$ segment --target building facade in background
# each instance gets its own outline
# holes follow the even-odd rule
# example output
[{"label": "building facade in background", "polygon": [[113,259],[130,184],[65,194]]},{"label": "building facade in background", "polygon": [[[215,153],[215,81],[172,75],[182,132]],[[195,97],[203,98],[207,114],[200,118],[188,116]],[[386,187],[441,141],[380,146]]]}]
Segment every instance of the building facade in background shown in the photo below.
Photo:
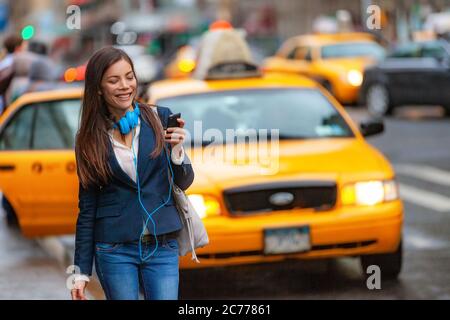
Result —
[{"label": "building facade in background", "polygon": [[[370,31],[378,34],[387,44],[407,41],[423,28],[426,20],[433,13],[450,10],[450,0],[279,0],[275,1],[271,0],[0,0],[8,4],[7,28],[0,35],[0,40],[8,32],[20,32],[25,25],[32,25],[36,30],[34,37],[43,40],[50,44],[55,57],[71,61],[81,61],[87,58],[88,53],[105,45],[117,44],[123,35],[111,33],[111,26],[118,21],[123,22],[123,32],[133,32],[131,39],[139,44],[144,45],[158,39],[157,45],[149,45],[149,52],[169,52],[206,29],[209,23],[217,19],[229,20],[236,27],[244,29],[251,44],[262,49],[263,54],[270,55],[275,51],[283,40],[292,36],[337,28],[341,30]],[[381,8],[381,30],[366,30],[367,7],[374,4]],[[67,9],[69,5],[77,5],[81,10],[81,29],[72,31],[66,27]]]}]

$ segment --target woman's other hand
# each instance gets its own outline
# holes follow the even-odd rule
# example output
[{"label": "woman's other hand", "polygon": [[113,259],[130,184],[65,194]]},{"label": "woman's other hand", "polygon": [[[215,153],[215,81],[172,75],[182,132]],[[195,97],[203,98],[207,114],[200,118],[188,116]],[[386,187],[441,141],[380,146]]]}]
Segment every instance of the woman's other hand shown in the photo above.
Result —
[{"label": "woman's other hand", "polygon": [[88,300],[85,294],[85,290],[87,285],[87,281],[80,280],[75,282],[74,287],[75,288],[71,289],[72,300]]}]

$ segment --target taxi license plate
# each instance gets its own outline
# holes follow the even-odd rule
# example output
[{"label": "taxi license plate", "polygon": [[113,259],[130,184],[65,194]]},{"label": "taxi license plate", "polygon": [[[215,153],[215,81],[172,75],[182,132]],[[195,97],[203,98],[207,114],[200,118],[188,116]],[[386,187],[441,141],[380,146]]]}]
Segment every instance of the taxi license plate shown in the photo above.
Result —
[{"label": "taxi license plate", "polygon": [[273,254],[296,253],[309,251],[311,248],[310,234],[310,230],[309,226],[302,226],[298,227],[269,229],[264,229],[264,253],[267,255]]}]

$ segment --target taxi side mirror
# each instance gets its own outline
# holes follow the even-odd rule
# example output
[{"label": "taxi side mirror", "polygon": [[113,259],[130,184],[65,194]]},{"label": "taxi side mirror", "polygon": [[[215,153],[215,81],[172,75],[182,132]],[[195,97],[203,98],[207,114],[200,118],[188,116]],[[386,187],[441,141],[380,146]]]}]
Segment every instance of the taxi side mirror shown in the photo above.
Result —
[{"label": "taxi side mirror", "polygon": [[382,120],[380,119],[373,119],[375,120],[371,120],[360,123],[360,130],[363,136],[366,137],[376,135],[381,133],[384,132],[384,124]]}]

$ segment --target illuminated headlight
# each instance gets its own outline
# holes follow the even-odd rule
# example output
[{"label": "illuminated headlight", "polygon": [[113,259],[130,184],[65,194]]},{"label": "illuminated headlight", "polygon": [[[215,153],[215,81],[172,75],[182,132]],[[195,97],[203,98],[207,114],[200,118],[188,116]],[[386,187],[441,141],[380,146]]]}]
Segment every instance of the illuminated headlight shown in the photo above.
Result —
[{"label": "illuminated headlight", "polygon": [[358,182],[353,184],[347,185],[342,188],[341,195],[342,205],[363,205],[370,206],[385,202],[396,200],[399,198],[398,186],[395,180],[389,180],[385,181],[376,181]]},{"label": "illuminated headlight", "polygon": [[196,194],[192,194],[187,196],[188,197],[194,208],[201,218],[220,215],[221,211],[220,207],[220,203],[214,197],[205,195]]},{"label": "illuminated headlight", "polygon": [[347,74],[347,81],[353,86],[357,87],[361,85],[363,81],[363,76],[361,72],[357,70],[350,70]]}]

